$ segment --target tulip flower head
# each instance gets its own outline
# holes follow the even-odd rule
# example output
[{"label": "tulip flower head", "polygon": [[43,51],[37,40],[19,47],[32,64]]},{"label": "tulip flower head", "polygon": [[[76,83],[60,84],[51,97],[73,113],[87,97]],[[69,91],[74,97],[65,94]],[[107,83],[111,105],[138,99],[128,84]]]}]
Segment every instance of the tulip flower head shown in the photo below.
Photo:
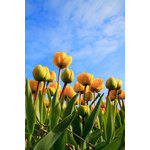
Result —
[{"label": "tulip flower head", "polygon": [[93,80],[93,75],[92,75],[88,73],[82,73],[77,76],[77,81],[83,85],[91,85],[91,84]]},{"label": "tulip flower head", "polygon": [[[57,83],[55,82],[56,83],[51,83],[49,86],[49,91],[50,89],[51,96],[55,96],[54,95],[57,89]],[[61,89],[61,86],[59,84],[59,89]]]},{"label": "tulip flower head", "polygon": [[76,93],[83,93],[84,91],[84,86],[78,82],[74,84],[73,88]]},{"label": "tulip flower head", "polygon": [[71,83],[74,79],[74,75],[73,71],[68,69],[67,67],[63,72],[61,76],[62,81],[65,83]]},{"label": "tulip flower head", "polygon": [[122,91],[120,95],[119,93],[119,98],[121,99],[125,99],[125,91]]},{"label": "tulip flower head", "polygon": [[49,107],[49,100],[47,99],[45,99],[45,103],[46,107]]},{"label": "tulip flower head", "polygon": [[111,77],[106,81],[106,88],[110,90],[115,90],[117,87],[117,82],[115,78]]},{"label": "tulip flower head", "polygon": [[105,80],[101,79],[97,78],[98,79],[93,79],[93,81],[89,88],[90,88],[90,91],[93,92],[99,92],[103,90],[104,86],[103,81]]},{"label": "tulip flower head", "polygon": [[93,98],[93,96],[91,92],[90,91],[86,93],[85,94],[85,100],[87,101],[91,101]]},{"label": "tulip flower head", "polygon": [[71,99],[75,94],[75,93],[72,88],[71,86],[66,86],[66,87],[63,94],[64,94],[65,97],[69,97]]},{"label": "tulip flower head", "polygon": [[56,73],[53,71],[49,71],[50,75],[50,79],[49,82],[55,82],[56,78]]},{"label": "tulip flower head", "polygon": [[62,69],[70,67],[69,66],[72,62],[72,57],[71,56],[67,56],[65,52],[56,52],[53,59],[53,64],[56,65],[57,68],[61,68]]},{"label": "tulip flower head", "polygon": [[[35,93],[37,90],[38,81],[34,80],[29,80],[29,83],[32,93]],[[39,84],[39,90],[41,90],[42,92],[43,87],[43,83],[41,81]],[[26,82],[25,84],[25,91],[26,89]]]},{"label": "tulip flower head", "polygon": [[80,105],[78,109],[79,115],[84,116],[86,116],[89,112],[90,110],[88,105]]},{"label": "tulip flower head", "polygon": [[117,88],[116,89],[118,90],[122,88],[122,81],[118,79],[116,79],[117,83]]},{"label": "tulip flower head", "polygon": [[40,66],[42,65],[37,65],[33,70],[32,74],[33,74],[34,79],[37,81],[46,81],[50,80],[50,76],[49,69],[46,67]]},{"label": "tulip flower head", "polygon": [[[111,100],[115,100],[116,98],[116,92],[118,91],[114,90],[111,90],[109,94],[110,101]],[[107,101],[107,96],[105,98]]]}]

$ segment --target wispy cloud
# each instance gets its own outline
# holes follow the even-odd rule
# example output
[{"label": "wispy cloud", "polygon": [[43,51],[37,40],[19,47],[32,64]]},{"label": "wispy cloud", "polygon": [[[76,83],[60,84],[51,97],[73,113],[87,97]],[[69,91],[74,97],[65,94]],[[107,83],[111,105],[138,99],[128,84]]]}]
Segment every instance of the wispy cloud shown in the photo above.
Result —
[{"label": "wispy cloud", "polygon": [[34,66],[43,61],[46,63],[47,59],[52,59],[56,51],[64,51],[73,57],[73,62],[71,66],[75,68],[75,72],[88,71],[90,72],[89,68],[98,65],[102,62],[110,55],[115,52],[120,51],[124,52],[124,21],[124,2],[121,0],[68,0],[70,1],[62,0],[38,0],[37,3],[26,0],[26,67],[28,70],[31,69],[30,65]]}]

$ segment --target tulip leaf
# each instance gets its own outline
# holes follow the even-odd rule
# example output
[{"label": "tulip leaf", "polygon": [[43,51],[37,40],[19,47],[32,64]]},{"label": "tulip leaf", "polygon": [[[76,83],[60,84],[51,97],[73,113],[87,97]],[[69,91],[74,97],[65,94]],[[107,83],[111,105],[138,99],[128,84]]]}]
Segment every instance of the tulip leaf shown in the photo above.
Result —
[{"label": "tulip leaf", "polygon": [[83,137],[85,140],[87,136],[92,129],[96,120],[99,113],[101,101],[104,94],[103,92],[102,97],[101,95],[97,104],[92,112],[86,121],[85,124],[83,131]]},{"label": "tulip leaf", "polygon": [[121,118],[118,112],[116,112],[115,122],[115,126],[116,128],[120,128],[122,126],[121,119]]},{"label": "tulip leaf", "polygon": [[92,133],[87,136],[86,140],[90,143],[95,144],[100,137],[102,133],[103,132],[99,129],[96,129],[96,130],[92,132]]},{"label": "tulip leaf", "polygon": [[52,105],[50,109],[49,122],[49,128],[50,130],[54,128],[57,124],[59,122],[60,112],[61,114],[61,109],[59,101],[59,98],[58,89],[55,93],[55,94],[52,101]]},{"label": "tulip leaf", "polygon": [[38,95],[35,106],[36,121],[37,123],[40,122],[40,111],[39,107],[40,109],[39,104],[39,95]]},{"label": "tulip leaf", "polygon": [[[79,115],[77,115],[73,121],[72,123],[73,131],[73,132],[81,137],[82,137],[82,121]],[[73,136],[78,145],[82,144],[81,143],[81,140],[77,137],[74,135]]]},{"label": "tulip leaf", "polygon": [[52,103],[51,97],[51,94],[49,89],[48,87],[47,92],[49,103],[50,108]]},{"label": "tulip leaf", "polygon": [[118,130],[117,132],[116,130],[116,136],[115,137],[110,144],[106,145],[102,150],[110,150],[114,149],[115,150],[119,150],[123,148],[124,146],[125,141],[124,143],[125,137],[125,126],[123,126],[119,129]]},{"label": "tulip leaf", "polygon": [[58,139],[64,132],[66,128],[70,125],[73,120],[75,116],[75,112],[69,115],[64,119],[57,125],[45,136],[35,145],[34,150],[49,150]]},{"label": "tulip leaf", "polygon": [[67,136],[67,143],[74,145],[77,150],[77,148],[78,146],[74,138],[71,133],[68,133]]},{"label": "tulip leaf", "polygon": [[107,142],[108,144],[110,142],[114,135],[115,127],[114,123],[113,114],[111,103],[109,98],[108,96],[107,101],[108,99],[106,109],[103,119],[104,123],[104,133],[105,139]]},{"label": "tulip leaf", "polygon": [[42,125],[46,120],[48,117],[47,110],[46,112],[46,107],[44,102],[45,98],[46,97],[42,96],[42,92],[40,90],[39,93],[39,103],[40,117],[40,121]]},{"label": "tulip leaf", "polygon": [[35,123],[36,119],[35,114],[34,107],[32,99],[32,91],[31,91],[28,78],[26,80],[26,116],[27,124],[28,134],[28,138],[27,149],[30,149],[30,147],[32,135],[34,131]]},{"label": "tulip leaf", "polygon": [[124,124],[125,120],[125,112],[121,109],[119,112],[121,119],[121,123]]},{"label": "tulip leaf", "polygon": [[125,105],[123,99],[122,100],[122,108],[121,108],[125,113]]},{"label": "tulip leaf", "polygon": [[64,132],[54,144],[53,147],[54,150],[56,149],[57,150],[62,150],[60,149],[64,150],[67,150],[66,144],[67,142],[67,131],[65,130]]},{"label": "tulip leaf", "polygon": [[70,114],[71,113],[72,113],[74,106],[76,100],[78,96],[78,94],[76,94],[68,103],[68,104],[64,112],[63,118],[64,118]]},{"label": "tulip leaf", "polygon": [[63,106],[65,98],[63,94],[61,101],[61,109],[63,109]]}]

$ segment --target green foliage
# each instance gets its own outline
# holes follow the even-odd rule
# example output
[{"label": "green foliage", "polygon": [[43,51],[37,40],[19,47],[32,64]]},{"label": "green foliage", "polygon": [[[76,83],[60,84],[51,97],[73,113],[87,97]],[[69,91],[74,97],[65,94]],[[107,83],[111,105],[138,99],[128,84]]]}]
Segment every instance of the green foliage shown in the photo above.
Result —
[{"label": "green foliage", "polygon": [[72,114],[71,114],[68,116],[57,125],[45,136],[35,145],[34,150],[49,150],[57,140],[64,132],[65,130],[68,126],[69,125],[70,125],[73,120],[75,116],[75,112]]}]

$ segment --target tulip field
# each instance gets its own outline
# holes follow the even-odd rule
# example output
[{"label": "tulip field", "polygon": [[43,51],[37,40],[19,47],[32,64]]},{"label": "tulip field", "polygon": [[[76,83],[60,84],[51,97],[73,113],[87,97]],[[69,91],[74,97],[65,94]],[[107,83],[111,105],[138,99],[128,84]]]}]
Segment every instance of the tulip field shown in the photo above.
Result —
[{"label": "tulip field", "polygon": [[[58,69],[58,76],[54,71],[50,71],[47,67],[40,65],[35,66],[32,73],[35,80],[29,80],[27,77],[25,84],[25,149],[28,150],[124,150],[125,148],[125,93],[122,89],[122,81],[113,77],[107,79],[106,83],[104,83],[104,79],[96,78],[91,74],[87,73],[82,73],[77,75],[77,82],[72,86],[68,85],[74,81],[74,75],[73,70],[70,70],[69,67],[72,62],[72,57],[63,52],[56,52],[53,59],[53,63]],[[104,87],[108,89],[107,95],[105,98],[103,91]],[[62,88],[60,85],[60,79],[64,84]]]}]

